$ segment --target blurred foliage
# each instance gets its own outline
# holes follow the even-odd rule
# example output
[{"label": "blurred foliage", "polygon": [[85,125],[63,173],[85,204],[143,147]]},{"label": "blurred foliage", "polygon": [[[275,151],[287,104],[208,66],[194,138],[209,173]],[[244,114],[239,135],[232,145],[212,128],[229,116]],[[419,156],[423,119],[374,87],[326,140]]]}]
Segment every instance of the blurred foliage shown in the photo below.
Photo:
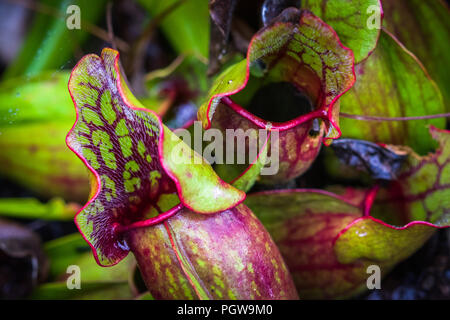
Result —
[{"label": "blurred foliage", "polygon": [[75,121],[75,114],[72,101],[67,91],[67,82],[70,75],[66,72],[47,72],[31,77],[21,77],[3,81],[0,85],[0,150],[0,174],[5,176],[46,198],[57,197],[62,197],[67,200],[83,202],[87,197],[89,188],[87,172],[82,163],[74,154],[69,151],[65,143],[65,137]]},{"label": "blurred foliage", "polygon": [[[89,33],[87,32],[104,14],[107,0],[98,0],[94,1],[86,0],[43,0],[35,3],[38,11],[34,16],[33,24],[29,27],[29,32],[15,61],[9,66],[3,75],[4,79],[10,78],[22,75],[31,76],[35,75],[45,70],[52,70],[61,68],[67,65],[67,61],[74,61],[74,52],[80,52],[82,43],[87,40]],[[66,25],[66,9],[71,5],[79,5],[81,13],[81,29],[69,30]]]},{"label": "blurred foliage", "polygon": [[[36,288],[31,297],[33,299],[132,299],[137,293],[133,283],[133,279],[134,271],[136,266],[134,258],[130,255],[122,263],[110,268],[103,268],[98,265],[93,257],[89,246],[79,233],[75,233],[61,238],[56,239],[45,244],[45,252],[50,262],[49,279],[51,282],[43,284]],[[66,269],[73,264],[79,267],[81,283],[81,289],[68,290],[66,280],[70,275]]]},{"label": "blurred foliage", "polygon": [[61,198],[53,198],[45,204],[34,198],[0,198],[0,216],[7,216],[19,218],[51,220],[71,220],[80,207],[77,203],[67,203]]}]

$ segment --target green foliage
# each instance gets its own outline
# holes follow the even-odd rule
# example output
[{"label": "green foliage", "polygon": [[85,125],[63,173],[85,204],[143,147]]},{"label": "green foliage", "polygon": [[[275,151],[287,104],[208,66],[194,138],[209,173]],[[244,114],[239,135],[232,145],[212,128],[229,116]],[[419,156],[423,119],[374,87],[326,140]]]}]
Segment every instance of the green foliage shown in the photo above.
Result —
[{"label": "green foliage", "polygon": [[[355,62],[359,63],[368,57],[377,45],[380,29],[382,15],[381,2],[378,0],[302,0],[302,8],[310,10],[328,24],[335,30],[343,44],[347,47],[353,50],[355,57]],[[377,28],[376,23],[380,24]]]},{"label": "green foliage", "polygon": [[450,33],[450,22],[448,5],[439,0],[426,1],[416,0],[383,0],[383,5],[385,16],[383,25],[392,33],[394,34],[405,47],[418,57],[430,74],[432,79],[436,81],[444,97],[446,103],[447,113],[450,109],[450,74],[445,66],[450,65],[450,56],[448,53],[448,36]]},{"label": "green foliage", "polygon": [[61,197],[66,200],[83,202],[87,197],[89,189],[87,172],[82,163],[76,156],[69,152],[65,143],[65,136],[73,124],[74,119],[73,110],[73,104],[70,97],[67,93],[67,82],[70,75],[66,72],[48,72],[30,78],[26,77],[20,77],[4,81],[0,85],[0,150],[0,174],[5,176],[44,197]]},{"label": "green foliage", "polygon": [[[29,32],[16,59],[3,74],[4,79],[25,75],[29,77],[45,71],[57,69],[64,67],[70,59],[75,58],[75,53],[80,47],[90,34],[87,31],[92,24],[98,21],[105,11],[107,0],[98,0],[94,1],[86,0],[46,0],[39,1],[39,5],[51,12],[56,11],[56,16],[49,16],[49,12],[41,13],[36,14]],[[81,16],[81,29],[68,30],[66,23],[66,9],[72,4],[80,6]]]},{"label": "green foliage", "polygon": [[73,219],[74,215],[80,208],[79,206],[73,203],[66,204],[62,198],[52,198],[49,202],[45,204],[34,198],[0,198],[0,216],[6,216],[18,218],[27,218],[29,219],[34,218],[48,220],[66,220]]},{"label": "green foliage", "polygon": [[[353,88],[341,98],[341,111],[346,113],[371,116],[404,117],[419,116],[444,113],[445,109],[440,91],[423,68],[418,60],[399,43],[387,33],[382,32],[377,48],[368,59],[356,67],[357,80]],[[433,141],[427,132],[426,124],[431,124],[439,128],[445,128],[445,119],[418,120],[412,121],[362,121],[340,117],[340,123],[344,137],[401,145],[408,145],[421,155],[433,150]]]}]

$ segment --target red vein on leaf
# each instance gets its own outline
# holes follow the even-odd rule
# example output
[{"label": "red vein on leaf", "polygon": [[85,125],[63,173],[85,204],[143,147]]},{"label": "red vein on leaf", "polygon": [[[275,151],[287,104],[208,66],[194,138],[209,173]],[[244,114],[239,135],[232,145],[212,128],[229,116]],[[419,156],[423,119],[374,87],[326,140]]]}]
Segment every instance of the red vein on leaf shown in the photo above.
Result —
[{"label": "red vein on leaf", "polygon": [[403,117],[393,117],[373,116],[357,115],[344,113],[340,113],[340,117],[347,118],[356,120],[367,121],[403,121],[422,120],[429,119],[446,118],[450,118],[450,113],[446,113],[430,115],[423,116]]},{"label": "red vein on leaf", "polygon": [[126,226],[118,225],[120,224],[115,224],[113,227],[115,232],[121,233],[132,229],[146,227],[153,226],[162,222],[173,216],[180,211],[184,207],[182,203],[181,203],[169,210],[160,214],[157,216],[143,221],[139,221]]},{"label": "red vein on leaf", "polygon": [[370,212],[373,204],[375,200],[375,198],[377,194],[379,189],[379,185],[376,185],[368,191],[362,205],[363,207],[363,216],[370,216]]}]

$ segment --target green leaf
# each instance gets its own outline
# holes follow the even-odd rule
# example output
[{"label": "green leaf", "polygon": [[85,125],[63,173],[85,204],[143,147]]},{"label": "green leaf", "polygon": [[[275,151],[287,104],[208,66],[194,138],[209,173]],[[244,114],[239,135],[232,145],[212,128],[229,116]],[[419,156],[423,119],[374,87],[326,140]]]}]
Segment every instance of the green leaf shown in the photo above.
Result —
[{"label": "green leaf", "polygon": [[448,55],[449,45],[450,23],[448,6],[443,1],[437,0],[426,1],[416,0],[383,0],[384,16],[384,27],[391,32],[412,52],[419,58],[429,72],[431,76],[438,84],[445,99],[448,113],[450,109],[450,75],[447,69],[442,67],[450,65],[450,56]]},{"label": "green leaf", "polygon": [[50,241],[45,244],[45,252],[50,262],[49,276],[54,281],[63,281],[71,275],[67,273],[67,268],[72,265],[77,265],[81,271],[81,277],[82,283],[87,282],[112,282],[110,283],[122,282],[127,283],[131,279],[130,274],[133,274],[136,264],[135,260],[132,256],[128,256],[123,263],[117,265],[110,268],[103,268],[98,265],[93,257],[89,246],[79,233],[75,233],[59,238]]},{"label": "green leaf", "polygon": [[68,220],[73,218],[75,214],[80,208],[78,204],[72,203],[65,203],[63,199],[59,198],[53,198],[45,204],[34,198],[0,198],[0,216],[7,216],[17,218],[53,220]]},{"label": "green leaf", "polygon": [[378,221],[370,219],[361,219],[356,221],[350,226],[340,235],[335,244],[335,251],[339,262],[345,264],[350,264],[356,261],[369,260],[383,268],[386,271],[390,269],[397,263],[407,258],[421,247],[430,237],[436,230],[435,226],[422,223],[415,223],[403,229],[395,229]]},{"label": "green leaf", "polygon": [[208,4],[208,0],[167,0],[163,1],[155,0],[138,0],[139,4],[147,10],[153,19],[175,4],[179,3],[177,7],[164,17],[159,25],[160,29],[178,55],[184,55],[186,58],[180,68],[179,72],[188,80],[190,84],[196,84],[192,87],[205,92],[209,84],[209,80],[206,76],[208,54],[210,27]]},{"label": "green leaf", "polygon": [[262,169],[265,166],[268,153],[268,149],[270,141],[270,136],[268,138],[263,146],[261,146],[260,151],[257,157],[254,161],[247,169],[243,170],[241,174],[236,178],[232,181],[232,185],[237,188],[246,192],[251,189],[251,188],[255,183],[259,177]]},{"label": "green leaf", "polygon": [[66,282],[56,282],[43,284],[36,288],[30,298],[34,300],[65,300],[69,299],[80,300],[109,300],[132,299],[133,296],[127,283],[123,282],[90,282],[85,281],[81,285],[81,289],[68,290]]},{"label": "green leaf", "polygon": [[[135,290],[131,282],[131,277],[137,264],[131,255],[122,263],[107,269],[100,267],[92,256],[90,248],[86,242],[80,234],[76,233],[50,241],[45,244],[45,252],[50,262],[50,267],[49,274],[51,282],[43,284],[36,288],[30,299],[132,299],[135,295]],[[81,289],[69,290],[66,282],[71,273],[67,273],[67,268],[73,265],[79,266],[80,271]]]},{"label": "green leaf", "polygon": [[32,77],[21,77],[2,82],[0,86],[0,151],[0,174],[46,198],[61,197],[68,201],[86,201],[89,191],[87,171],[80,160],[68,150],[64,142],[67,132],[73,124],[73,105],[67,90],[67,85],[69,74],[65,72],[48,72]]},{"label": "green leaf", "polygon": [[[355,63],[359,63],[368,57],[376,47],[380,31],[382,15],[381,0],[302,0],[302,7],[311,11],[334,29],[345,46],[353,50],[355,57]],[[375,23],[379,23],[378,28]]]},{"label": "green leaf", "polygon": [[[356,67],[357,81],[351,90],[341,98],[341,111],[345,113],[369,116],[399,117],[422,116],[443,113],[445,109],[440,92],[416,58],[387,33],[383,31],[376,49],[369,59]],[[426,125],[431,124],[440,128],[445,128],[445,119],[438,119],[407,121],[363,121],[345,118],[341,117],[341,129],[346,137],[390,144],[407,145],[414,149],[417,153],[423,154],[432,150],[433,142],[426,130]]]},{"label": "green leaf", "polygon": [[146,292],[142,294],[137,297],[136,296],[136,300],[154,300],[153,296],[152,295],[150,292]]},{"label": "green leaf", "polygon": [[[48,13],[36,13],[34,19],[33,23],[17,58],[7,69],[3,75],[4,79],[23,75],[32,76],[46,70],[51,70],[63,67],[73,57],[75,52],[86,39],[90,35],[87,31],[88,25],[94,23],[104,14],[107,1],[103,0],[92,1],[86,0],[42,0],[38,3],[52,13],[55,9],[60,16],[53,16]],[[70,16],[65,12],[70,5],[79,5],[81,14],[81,28],[71,30],[67,28],[66,19]]]},{"label": "green leaf", "polygon": [[144,109],[125,84],[118,67],[118,52],[107,48],[102,51],[101,57],[91,54],[84,57],[73,70],[68,84],[77,112],[77,121],[67,137],[68,145],[85,163],[91,171],[93,180],[91,198],[80,213],[76,216],[76,222],[80,230],[92,246],[98,263],[102,265],[109,265],[117,263],[128,254],[128,249],[116,227],[121,228],[156,216],[161,213],[176,209],[179,203],[199,213],[212,213],[225,210],[242,201],[245,194],[222,181],[208,164],[166,127],[154,113]]},{"label": "green leaf", "polygon": [[76,233],[55,239],[45,243],[45,252],[50,262],[49,276],[51,280],[54,280],[66,273],[67,267],[74,264],[83,254],[90,253],[90,247],[79,233]]},{"label": "green leaf", "polygon": [[156,16],[174,4],[180,2],[179,6],[165,17],[160,24],[161,29],[176,51],[180,54],[184,53],[189,54],[198,54],[204,58],[208,58],[209,35],[209,19],[208,0],[188,0],[186,1],[172,0],[161,1],[157,0],[139,0],[140,5],[149,11],[152,16]]}]

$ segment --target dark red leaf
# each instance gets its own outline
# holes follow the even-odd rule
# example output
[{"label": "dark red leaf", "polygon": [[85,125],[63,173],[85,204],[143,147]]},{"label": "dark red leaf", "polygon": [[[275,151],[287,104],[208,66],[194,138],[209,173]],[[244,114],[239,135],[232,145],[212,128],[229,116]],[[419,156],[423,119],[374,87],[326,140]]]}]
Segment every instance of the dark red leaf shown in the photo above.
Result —
[{"label": "dark red leaf", "polygon": [[396,179],[397,174],[407,156],[406,152],[394,152],[393,150],[385,148],[375,143],[363,140],[349,139],[339,139],[332,144],[331,146],[339,159],[346,165],[354,167],[358,170],[364,171],[371,175],[375,179],[392,180]]}]

